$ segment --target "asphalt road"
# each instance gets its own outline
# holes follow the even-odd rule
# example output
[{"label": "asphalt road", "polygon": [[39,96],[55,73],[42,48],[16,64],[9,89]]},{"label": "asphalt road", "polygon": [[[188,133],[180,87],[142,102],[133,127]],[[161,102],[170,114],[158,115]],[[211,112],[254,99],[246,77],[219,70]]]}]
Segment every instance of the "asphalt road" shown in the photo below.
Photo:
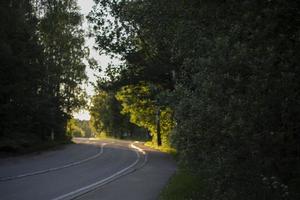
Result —
[{"label": "asphalt road", "polygon": [[145,147],[139,143],[126,141],[112,140],[98,140],[76,139],[76,144],[68,145],[63,148],[35,155],[30,155],[12,158],[0,159],[0,199],[3,200],[40,200],[80,199],[127,200],[155,200],[170,177],[175,171],[176,167],[174,162],[169,155],[155,151]]}]

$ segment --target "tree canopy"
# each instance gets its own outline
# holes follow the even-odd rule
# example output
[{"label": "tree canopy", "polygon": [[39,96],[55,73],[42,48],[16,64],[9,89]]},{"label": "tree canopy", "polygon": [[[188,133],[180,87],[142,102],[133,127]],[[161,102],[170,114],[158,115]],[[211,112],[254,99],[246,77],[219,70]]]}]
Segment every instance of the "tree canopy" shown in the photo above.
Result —
[{"label": "tree canopy", "polygon": [[94,127],[97,132],[99,136],[104,135],[112,137],[121,138],[127,137],[145,139],[146,135],[144,129],[139,128],[134,124],[130,122],[128,115],[121,115],[121,106],[119,101],[115,98],[115,93],[111,91],[107,92],[100,89],[97,94],[93,96],[90,109],[91,119],[91,123],[92,127]]}]

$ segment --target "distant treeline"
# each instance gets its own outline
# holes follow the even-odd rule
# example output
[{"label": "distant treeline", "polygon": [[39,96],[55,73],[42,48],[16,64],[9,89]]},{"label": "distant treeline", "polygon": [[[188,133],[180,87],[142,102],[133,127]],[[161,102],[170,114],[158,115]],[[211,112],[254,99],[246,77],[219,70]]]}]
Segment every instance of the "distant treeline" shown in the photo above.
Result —
[{"label": "distant treeline", "polygon": [[16,151],[42,142],[46,142],[52,140],[58,141],[67,140],[66,130],[67,120],[70,118],[72,111],[84,105],[84,94],[79,85],[86,80],[85,69],[83,62],[83,58],[87,58],[88,52],[84,46],[84,33],[81,27],[82,17],[76,4],[76,0],[1,0],[0,5],[0,22],[1,26],[0,31],[0,150]]},{"label": "distant treeline", "polygon": [[147,130],[131,122],[129,116],[121,113],[121,105],[119,101],[115,97],[116,93],[113,91],[106,92],[103,90],[98,90],[96,95],[93,96],[92,101],[92,105],[90,108],[90,116],[91,114],[90,124],[92,128],[96,133],[97,136],[105,136],[124,139],[126,138],[144,140],[149,139],[150,135],[149,135]]},{"label": "distant treeline", "polygon": [[87,138],[96,136],[97,133],[94,131],[93,126],[92,128],[88,120],[83,120],[75,119],[73,118],[68,121],[67,129],[67,133],[69,136],[76,137],[87,137]]},{"label": "distant treeline", "polygon": [[224,1],[204,0],[173,1],[167,0],[95,0],[96,5],[88,18],[92,25],[92,34],[96,40],[100,52],[112,55],[120,55],[124,61],[120,66],[108,66],[105,77],[98,82],[99,95],[112,94],[121,105],[120,110],[133,123],[148,130],[156,141],[159,136],[156,125],[159,117],[161,126],[160,132],[163,145],[171,145],[177,149],[181,166],[189,171],[202,177],[203,188],[189,195],[188,199],[227,200],[259,200],[300,199],[300,55],[300,0],[247,0],[243,1],[229,0]]}]

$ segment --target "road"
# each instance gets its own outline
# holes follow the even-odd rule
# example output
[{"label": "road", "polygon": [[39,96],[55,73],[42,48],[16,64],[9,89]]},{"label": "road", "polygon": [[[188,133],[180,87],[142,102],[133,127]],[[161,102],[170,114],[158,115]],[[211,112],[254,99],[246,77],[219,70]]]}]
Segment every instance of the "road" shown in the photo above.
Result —
[{"label": "road", "polygon": [[49,200],[83,199],[112,200],[156,200],[160,192],[176,169],[175,163],[169,155],[148,148],[137,142],[114,140],[100,140],[82,139],[75,139],[76,144],[68,145],[62,148],[34,155],[30,155],[12,158],[0,159],[0,199],[3,200]]}]

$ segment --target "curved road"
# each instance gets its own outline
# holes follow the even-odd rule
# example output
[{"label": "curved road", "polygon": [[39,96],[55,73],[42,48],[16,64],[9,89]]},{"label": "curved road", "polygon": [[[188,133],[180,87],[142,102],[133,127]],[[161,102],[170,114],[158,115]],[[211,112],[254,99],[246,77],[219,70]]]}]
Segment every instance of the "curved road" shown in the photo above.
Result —
[{"label": "curved road", "polygon": [[20,199],[29,200],[35,199],[48,200],[82,199],[127,200],[152,200],[157,199],[159,193],[170,177],[174,172],[176,168],[174,163],[169,155],[158,152],[145,147],[139,143],[115,140],[93,140],[76,138],[75,141],[78,144],[69,145],[57,150],[47,152],[37,155],[31,155],[13,158],[0,159],[0,200],[16,200]]}]

